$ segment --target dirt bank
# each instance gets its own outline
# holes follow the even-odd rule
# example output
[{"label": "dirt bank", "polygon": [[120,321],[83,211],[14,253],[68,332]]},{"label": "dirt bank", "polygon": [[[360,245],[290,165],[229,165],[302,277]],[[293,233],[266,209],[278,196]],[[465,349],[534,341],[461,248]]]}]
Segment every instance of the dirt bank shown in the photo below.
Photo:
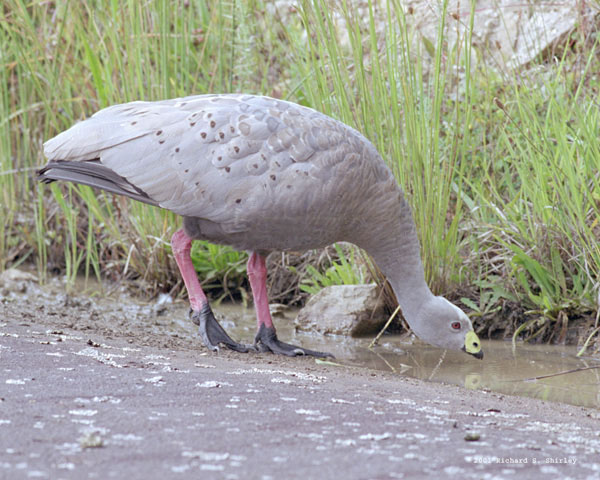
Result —
[{"label": "dirt bank", "polygon": [[118,304],[113,311],[99,311],[93,303],[61,296],[51,299],[40,294],[28,297],[13,295],[0,301],[0,478],[141,478],[263,479],[274,478],[367,479],[412,478],[425,474],[443,478],[579,478],[599,478],[600,441],[597,410],[464,389],[449,385],[428,383],[391,374],[314,363],[314,359],[287,359],[265,354],[239,355],[225,351],[209,355],[196,338],[183,335],[175,329],[160,328],[158,317],[148,316],[147,322],[128,322],[128,316],[141,314]]}]

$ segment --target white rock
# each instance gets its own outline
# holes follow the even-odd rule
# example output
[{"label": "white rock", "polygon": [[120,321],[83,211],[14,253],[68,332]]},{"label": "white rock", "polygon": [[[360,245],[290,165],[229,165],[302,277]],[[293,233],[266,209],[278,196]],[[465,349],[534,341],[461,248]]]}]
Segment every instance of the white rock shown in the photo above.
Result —
[{"label": "white rock", "polygon": [[18,293],[25,293],[27,290],[27,282],[37,282],[38,280],[34,274],[22,271],[18,269],[11,268],[6,270],[0,274],[0,289],[2,289],[2,295],[7,295],[11,292]]}]

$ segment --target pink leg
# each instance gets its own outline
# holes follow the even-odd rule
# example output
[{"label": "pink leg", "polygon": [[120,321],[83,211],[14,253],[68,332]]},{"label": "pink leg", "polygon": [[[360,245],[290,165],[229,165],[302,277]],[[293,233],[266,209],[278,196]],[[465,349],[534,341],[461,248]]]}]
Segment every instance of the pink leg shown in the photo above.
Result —
[{"label": "pink leg", "polygon": [[247,263],[247,272],[253,294],[255,310],[257,317],[257,326],[259,330],[262,324],[269,328],[274,328],[269,308],[267,289],[266,283],[267,273],[265,262],[265,258],[256,252],[252,252]]},{"label": "pink leg", "polygon": [[199,311],[208,303],[207,298],[202,289],[190,256],[192,240],[183,229],[179,229],[172,237],[171,242],[172,250],[185,284],[191,306],[194,311]]},{"label": "pink leg", "polygon": [[331,354],[311,350],[284,343],[278,340],[269,309],[267,290],[266,284],[267,272],[264,257],[255,252],[252,252],[247,264],[247,272],[253,294],[257,319],[258,331],[255,340],[255,347],[262,351],[269,351],[275,353],[289,356],[304,355],[310,355],[318,357],[331,357]]},{"label": "pink leg", "polygon": [[192,239],[187,235],[183,229],[179,229],[172,237],[171,244],[173,253],[184,281],[187,290],[190,303],[192,309],[191,316],[193,322],[199,325],[199,332],[205,345],[210,349],[214,351],[218,350],[218,345],[223,344],[230,349],[241,352],[247,352],[252,348],[234,341],[228,335],[216,320],[208,302],[208,300],[202,289],[190,256]]}]

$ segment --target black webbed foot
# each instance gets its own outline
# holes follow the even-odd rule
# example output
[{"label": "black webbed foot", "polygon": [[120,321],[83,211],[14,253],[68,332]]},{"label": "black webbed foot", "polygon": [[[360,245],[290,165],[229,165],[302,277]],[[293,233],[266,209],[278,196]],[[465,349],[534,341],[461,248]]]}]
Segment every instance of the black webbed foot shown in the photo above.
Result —
[{"label": "black webbed foot", "polygon": [[260,327],[255,339],[254,347],[261,352],[265,352],[269,351],[273,353],[289,356],[294,356],[305,355],[323,358],[327,357],[334,358],[332,354],[324,352],[319,352],[285,343],[278,340],[275,329],[271,327],[266,327],[263,323]]},{"label": "black webbed foot", "polygon": [[219,344],[223,344],[228,348],[237,352],[246,353],[250,351],[255,351],[255,347],[236,342],[232,340],[216,319],[208,303],[199,311],[191,310],[191,320],[199,326],[199,332],[202,338],[203,342],[211,351],[219,351]]}]

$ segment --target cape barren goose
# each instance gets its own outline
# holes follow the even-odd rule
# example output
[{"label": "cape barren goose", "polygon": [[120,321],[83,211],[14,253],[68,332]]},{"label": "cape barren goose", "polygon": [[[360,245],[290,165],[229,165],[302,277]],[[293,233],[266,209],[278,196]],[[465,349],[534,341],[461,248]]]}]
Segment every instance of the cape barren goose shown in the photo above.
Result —
[{"label": "cape barren goose", "polygon": [[[198,324],[205,346],[215,351],[220,343],[241,353],[256,349],[286,355],[326,355],[279,341],[269,311],[266,284],[265,255],[272,250],[297,251],[322,247],[338,241],[352,242],[368,252],[390,282],[410,328],[424,341],[443,348],[460,349],[482,359],[481,344],[464,312],[442,297],[433,295],[425,281],[418,240],[411,212],[393,175],[372,144],[356,130],[317,111],[292,103],[262,96],[227,94],[194,96],[157,102],[132,102],[106,108],[45,143],[44,152],[50,161],[38,173],[42,182],[64,180],[88,185],[173,211],[183,217],[183,228],[173,234],[171,245],[188,292],[193,321]],[[251,251],[247,266],[257,317],[258,330],[253,347],[232,340],[215,319],[190,259],[191,241],[202,239]]]}]

